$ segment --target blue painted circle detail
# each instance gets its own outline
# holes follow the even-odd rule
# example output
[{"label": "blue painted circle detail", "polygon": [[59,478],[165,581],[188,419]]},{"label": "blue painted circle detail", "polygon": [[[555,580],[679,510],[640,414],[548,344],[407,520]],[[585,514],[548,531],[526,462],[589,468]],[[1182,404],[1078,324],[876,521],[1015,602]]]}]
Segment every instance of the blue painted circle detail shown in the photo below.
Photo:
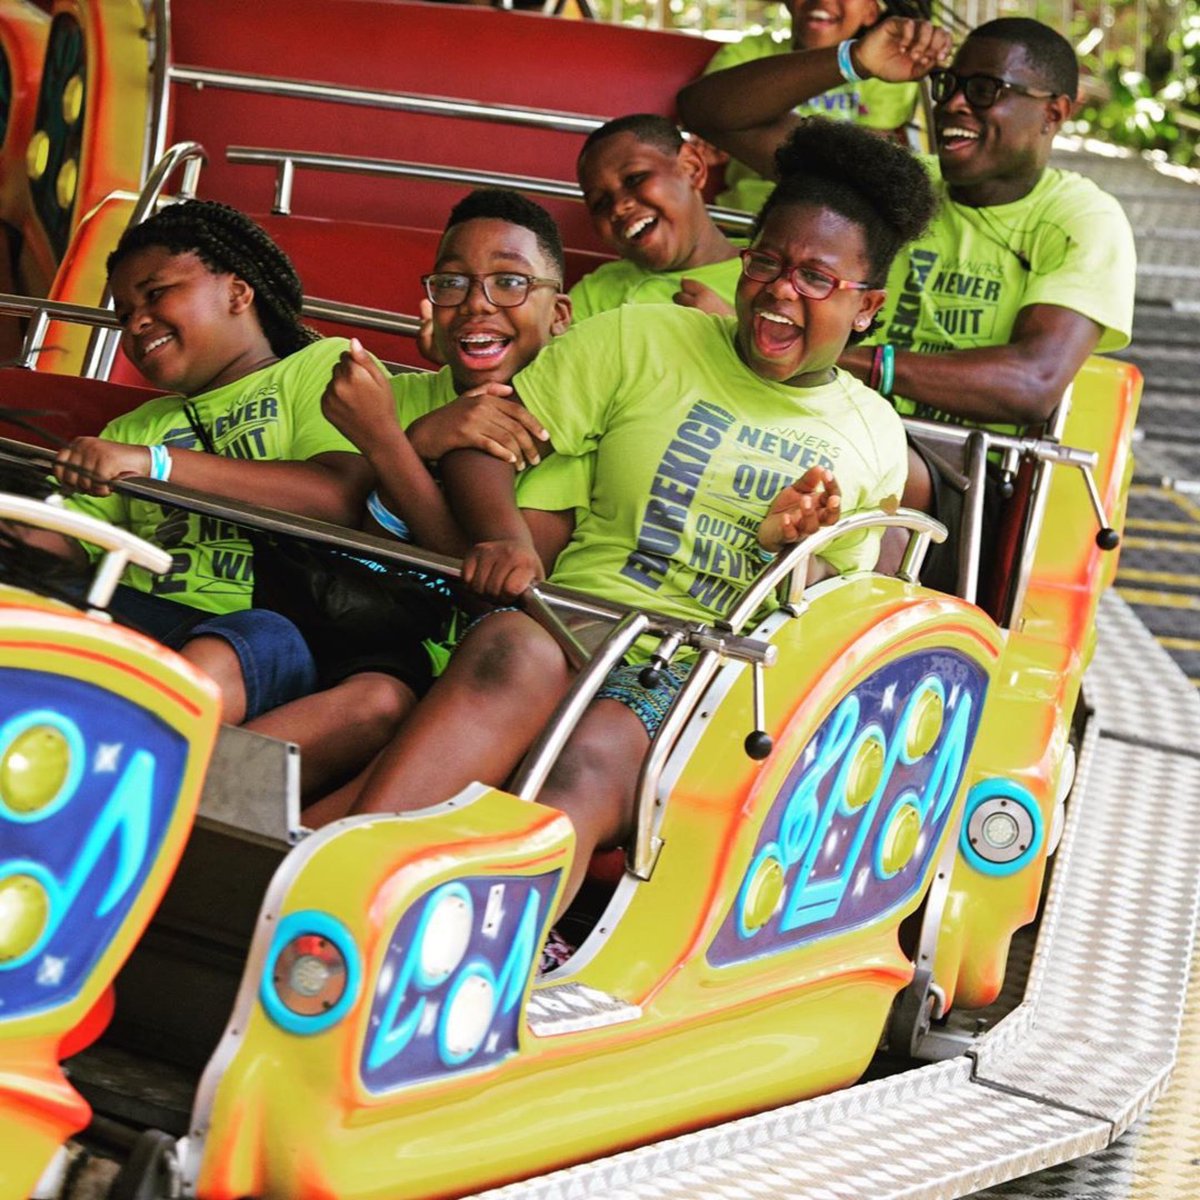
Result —
[{"label": "blue painted circle detail", "polygon": [[[326,1031],[342,1019],[356,1001],[362,977],[362,968],[358,950],[347,927],[331,914],[318,910],[302,910],[288,915],[279,922],[264,964],[259,991],[260,1001],[272,1021],[287,1032],[302,1036],[310,1036]],[[300,1015],[288,1009],[274,988],[274,972],[280,955],[285,947],[296,938],[305,935],[312,935],[324,938],[335,946],[346,962],[346,985],[340,998],[331,1008],[320,1014]]]},{"label": "blue painted circle detail", "polygon": [[[959,843],[960,851],[970,866],[983,874],[995,877],[1006,877],[1024,869],[1039,853],[1044,840],[1044,824],[1039,807],[1029,790],[1015,781],[1003,779],[983,780],[973,787],[968,796],[963,816]],[[1018,857],[1003,863],[992,862],[983,857],[970,842],[968,832],[972,816],[983,803],[996,798],[1007,799],[1020,806],[1032,821],[1033,833],[1029,845]]]},{"label": "blue painted circle detail", "polygon": [[18,738],[30,729],[43,725],[51,727],[63,736],[69,747],[69,762],[66,777],[53,799],[35,811],[27,813],[12,809],[0,793],[0,809],[7,820],[23,824],[32,824],[47,819],[63,808],[73,797],[83,776],[87,754],[82,735],[77,725],[69,718],[51,709],[39,709],[25,712],[6,721],[0,728],[0,762]]}]

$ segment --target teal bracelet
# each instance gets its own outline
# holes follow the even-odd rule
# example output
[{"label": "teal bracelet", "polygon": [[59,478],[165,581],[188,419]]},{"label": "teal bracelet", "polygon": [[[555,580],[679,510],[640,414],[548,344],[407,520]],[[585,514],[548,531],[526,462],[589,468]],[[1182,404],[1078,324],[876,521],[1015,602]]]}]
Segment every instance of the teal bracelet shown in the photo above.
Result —
[{"label": "teal bracelet", "polygon": [[367,511],[377,524],[400,540],[407,542],[411,540],[410,530],[406,523],[392,512],[384,503],[377,490],[373,490],[369,495],[366,503]]},{"label": "teal bracelet", "polygon": [[878,389],[879,393],[885,397],[890,396],[893,388],[895,371],[895,347],[889,343],[885,343],[882,348],[880,375]]},{"label": "teal bracelet", "polygon": [[851,50],[857,39],[848,38],[839,43],[837,50],[837,63],[839,72],[844,80],[851,83],[861,82],[864,78],[856,71],[851,55]]},{"label": "teal bracelet", "polygon": [[169,481],[173,465],[173,461],[167,446],[160,444],[148,446],[151,461],[150,466],[150,478],[155,481],[165,482]]}]

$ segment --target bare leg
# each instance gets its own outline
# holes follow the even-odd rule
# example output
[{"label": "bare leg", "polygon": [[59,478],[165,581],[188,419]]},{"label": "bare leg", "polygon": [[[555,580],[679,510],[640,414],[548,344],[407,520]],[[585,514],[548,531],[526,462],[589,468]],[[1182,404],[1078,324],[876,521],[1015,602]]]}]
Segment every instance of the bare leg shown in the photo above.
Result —
[{"label": "bare leg", "polygon": [[651,741],[644,726],[629,708],[613,699],[600,699],[591,706],[579,724],[537,800],[566,813],[576,832],[576,851],[557,916],[561,914],[580,889],[594,851],[626,842],[632,833],[637,780]]},{"label": "bare leg", "polygon": [[180,655],[216,682],[221,692],[221,720],[226,723],[238,725],[244,721],[246,709],[246,696],[240,660],[230,644],[223,638],[207,635],[202,635],[188,640],[180,651]]},{"label": "bare leg", "polygon": [[569,670],[561,651],[550,635],[523,613],[503,612],[491,615],[472,629],[455,653],[448,668],[402,726],[398,737],[384,750],[371,771],[354,806],[355,813],[395,812],[426,807],[445,801],[474,780],[498,787],[507,779],[543,727],[569,684]]},{"label": "bare leg", "polygon": [[291,702],[246,722],[246,729],[298,743],[301,751],[301,787],[303,799],[311,799],[366,765],[395,735],[403,719],[417,705],[414,691],[393,676],[376,672],[363,672],[347,678],[331,688]]}]

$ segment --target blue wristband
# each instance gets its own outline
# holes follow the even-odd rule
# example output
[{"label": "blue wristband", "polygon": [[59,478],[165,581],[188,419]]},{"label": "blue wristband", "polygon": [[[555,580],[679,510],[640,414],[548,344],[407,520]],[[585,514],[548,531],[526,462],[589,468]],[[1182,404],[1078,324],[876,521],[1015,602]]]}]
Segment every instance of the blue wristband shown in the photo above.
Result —
[{"label": "blue wristband", "polygon": [[150,469],[150,478],[155,481],[165,482],[170,480],[173,465],[173,461],[167,446],[160,444],[148,446],[151,460]]},{"label": "blue wristband", "polygon": [[895,347],[889,343],[885,343],[882,348],[881,369],[878,390],[882,396],[887,397],[891,395],[894,382],[895,366]]},{"label": "blue wristband", "polygon": [[837,65],[842,78],[847,82],[854,83],[863,81],[863,76],[859,75],[854,66],[851,54],[851,49],[856,43],[856,39],[848,38],[839,43],[837,50]]},{"label": "blue wristband", "polygon": [[376,489],[369,494],[366,504],[368,512],[378,525],[400,540],[407,542],[411,540],[410,530],[406,523],[389,510],[380,497]]}]

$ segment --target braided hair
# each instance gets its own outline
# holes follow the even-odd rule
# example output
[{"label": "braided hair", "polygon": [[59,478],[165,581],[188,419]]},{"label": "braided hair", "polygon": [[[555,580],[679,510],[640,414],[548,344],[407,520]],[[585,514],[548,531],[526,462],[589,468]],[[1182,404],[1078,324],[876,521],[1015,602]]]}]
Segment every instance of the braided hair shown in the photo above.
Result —
[{"label": "braided hair", "polygon": [[248,283],[254,290],[253,307],[273,352],[282,359],[318,339],[320,334],[301,323],[302,283],[290,259],[261,226],[239,210],[215,201],[191,200],[165,207],[139,225],[127,228],[106,263],[110,278],[116,266],[133,253],[149,247],[161,247],[173,254],[193,253],[215,274],[231,273]]}]

